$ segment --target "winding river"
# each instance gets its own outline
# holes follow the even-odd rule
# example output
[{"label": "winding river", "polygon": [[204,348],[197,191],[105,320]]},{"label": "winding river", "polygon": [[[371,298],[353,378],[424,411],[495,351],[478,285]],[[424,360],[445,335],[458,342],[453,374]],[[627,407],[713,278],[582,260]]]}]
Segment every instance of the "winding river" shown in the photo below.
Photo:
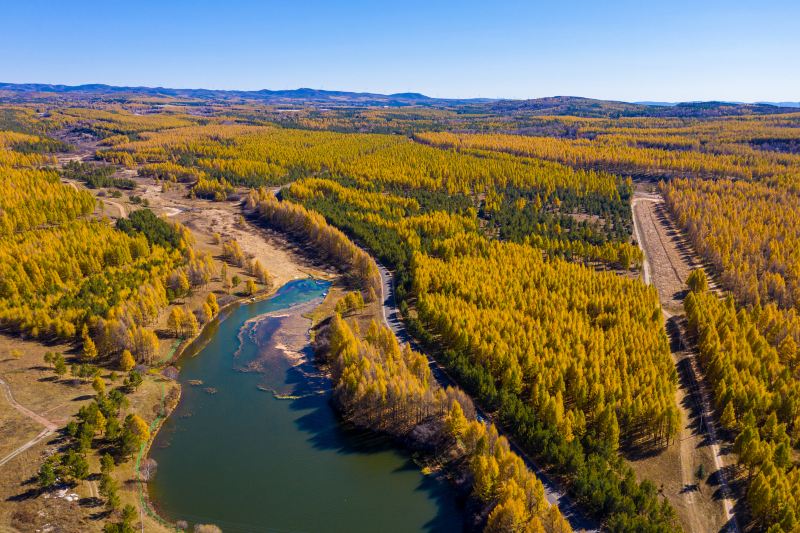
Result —
[{"label": "winding river", "polygon": [[[331,384],[314,366],[307,338],[308,321],[300,315],[320,302],[330,285],[326,282],[308,279],[289,282],[270,299],[232,308],[206,329],[193,354],[191,349],[179,362],[182,400],[157,435],[150,456],[158,462],[157,474],[149,486],[150,496],[160,514],[173,521],[184,520],[190,523],[213,523],[227,532],[250,531],[366,532],[461,531],[462,519],[454,492],[446,482],[422,475],[410,459],[381,437],[347,427],[337,417],[330,404]],[[289,349],[293,346],[304,346],[299,352]]]}]

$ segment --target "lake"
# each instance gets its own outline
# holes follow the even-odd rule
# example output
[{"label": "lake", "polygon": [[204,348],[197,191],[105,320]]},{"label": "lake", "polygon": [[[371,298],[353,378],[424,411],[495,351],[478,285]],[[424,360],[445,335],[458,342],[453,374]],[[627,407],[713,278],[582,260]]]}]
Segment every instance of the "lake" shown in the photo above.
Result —
[{"label": "lake", "polygon": [[[369,532],[462,531],[462,513],[453,488],[442,480],[422,475],[417,465],[386,438],[342,424],[331,404],[331,382],[316,369],[307,337],[308,322],[299,315],[321,301],[329,287],[329,282],[307,279],[289,282],[270,299],[231,308],[207,328],[194,355],[190,348],[178,363],[183,397],[156,437],[149,455],[159,463],[154,480],[148,484],[150,496],[161,515],[170,520],[217,524],[225,533],[242,531],[287,532]],[[301,350],[290,350],[302,333]]]}]

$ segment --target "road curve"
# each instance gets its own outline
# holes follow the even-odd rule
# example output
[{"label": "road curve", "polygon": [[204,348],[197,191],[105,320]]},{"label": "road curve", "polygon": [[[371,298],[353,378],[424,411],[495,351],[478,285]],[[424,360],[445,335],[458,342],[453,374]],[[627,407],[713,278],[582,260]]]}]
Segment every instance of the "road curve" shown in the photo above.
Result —
[{"label": "road curve", "polygon": [[18,455],[30,448],[56,431],[58,426],[52,422],[18,403],[14,397],[10,387],[6,381],[0,378],[0,388],[3,389],[4,395],[11,406],[22,414],[31,419],[44,426],[44,429],[35,437],[22,445],[4,457],[0,459],[0,466],[5,464]]},{"label": "road curve", "polygon": [[14,397],[9,385],[6,381],[0,378],[0,388],[2,388],[5,396],[9,403],[18,411],[27,417],[30,418],[51,431],[55,431],[58,427],[56,424],[41,416],[29,409],[18,403]]},{"label": "road curve", "polygon": [[107,199],[103,199],[103,202],[108,205],[115,206],[118,211],[118,218],[126,218],[126,211],[125,206],[115,201]]},{"label": "road curve", "polygon": [[[574,531],[582,532],[596,532],[601,531],[596,521],[584,514],[570,496],[541,470],[531,457],[520,448],[512,437],[494,420],[493,416],[484,411],[472,397],[475,408],[477,418],[482,421],[487,420],[495,424],[500,434],[506,437],[512,450],[523,459],[526,465],[537,477],[543,485],[548,502],[557,506]],[[441,387],[449,386],[458,387],[456,382],[436,360],[419,345],[406,328],[396,303],[394,287],[394,277],[388,269],[376,261],[381,279],[381,294],[383,319],[386,325],[395,335],[401,343],[408,343],[412,349],[425,355],[428,361],[432,374]]]},{"label": "road curve", "polygon": [[40,441],[46,438],[54,433],[53,431],[47,429],[43,429],[38,435],[13,451],[4,457],[0,459],[0,466],[4,465],[20,454],[32,447]]}]

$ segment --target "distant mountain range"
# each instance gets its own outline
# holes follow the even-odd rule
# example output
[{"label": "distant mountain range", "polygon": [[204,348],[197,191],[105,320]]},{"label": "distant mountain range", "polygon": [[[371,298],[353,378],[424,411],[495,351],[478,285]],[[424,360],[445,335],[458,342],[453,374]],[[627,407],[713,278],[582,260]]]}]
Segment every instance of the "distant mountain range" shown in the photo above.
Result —
[{"label": "distant mountain range", "polygon": [[501,114],[508,113],[528,113],[534,115],[568,115],[584,117],[607,117],[611,118],[630,116],[666,117],[705,117],[784,113],[797,112],[797,108],[763,103],[735,103],[714,101],[673,103],[659,102],[642,102],[632,103],[617,101],[599,100],[569,96],[558,96],[526,100],[501,100],[483,103],[474,106]]},{"label": "distant mountain range", "polygon": [[0,83],[0,99],[4,92],[15,94],[48,94],[95,97],[109,97],[130,95],[149,96],[164,96],[193,99],[210,100],[220,100],[243,99],[270,102],[323,103],[359,105],[388,105],[392,106],[429,105],[436,103],[442,105],[458,105],[480,103],[492,101],[488,99],[436,99],[417,93],[407,93],[385,94],[322,90],[307,88],[288,90],[269,90],[265,89],[256,91],[189,89],[180,89],[157,87],[123,87],[100,84],[91,84],[74,86],[30,83],[30,84]]},{"label": "distant mountain range", "polygon": [[[769,105],[777,107],[800,108],[800,102],[780,102],[760,101],[753,104],[758,105]],[[640,101],[635,103],[644,105],[672,107],[681,104],[676,102],[648,101]],[[748,105],[746,102],[719,102],[723,103],[741,105]]]},{"label": "distant mountain range", "polygon": [[800,101],[796,102],[759,102],[757,103],[776,106],[781,107],[800,108]]},{"label": "distant mountain range", "polygon": [[469,99],[442,99],[411,92],[405,93],[386,94],[310,89],[241,91],[235,90],[182,89],[156,87],[123,87],[100,84],[91,84],[74,86],[30,83],[26,84],[0,83],[0,101],[16,101],[34,98],[56,98],[110,100],[135,96],[168,97],[201,101],[228,101],[235,100],[254,101],[275,105],[312,105],[322,107],[354,107],[383,106],[394,107],[417,106],[445,108],[458,108],[464,111],[491,112],[500,114],[569,115],[588,117],[650,116],[669,117],[704,117],[797,112],[800,102],[765,102],[751,103],[729,102],[621,102],[569,96],[560,96],[523,100],[477,98]]}]

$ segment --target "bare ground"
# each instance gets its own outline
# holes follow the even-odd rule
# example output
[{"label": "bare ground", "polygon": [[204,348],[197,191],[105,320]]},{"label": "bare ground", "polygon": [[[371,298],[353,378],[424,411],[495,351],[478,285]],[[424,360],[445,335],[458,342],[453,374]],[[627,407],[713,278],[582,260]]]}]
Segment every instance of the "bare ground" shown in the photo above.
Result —
[{"label": "bare ground", "polygon": [[[222,244],[215,242],[214,234],[218,234],[223,242],[234,238],[248,257],[258,259],[274,278],[271,287],[258,287],[263,291],[273,290],[292,280],[310,277],[330,278],[334,272],[313,265],[297,247],[282,236],[240,218],[241,210],[237,202],[213,202],[206,200],[189,198],[187,187],[182,184],[173,184],[166,192],[152,179],[141,178],[132,170],[123,170],[120,174],[137,182],[137,189],[118,198],[110,199],[104,190],[89,190],[103,202],[95,212],[96,216],[111,216],[112,221],[144,206],[131,200],[131,196],[138,196],[147,201],[147,207],[159,215],[178,222],[190,229],[195,238],[195,250],[210,253],[215,259],[218,274],[222,263]],[[191,309],[199,309],[209,292],[214,292],[221,305],[232,302],[243,289],[244,281],[253,277],[244,269],[228,264],[228,277],[238,276],[243,281],[239,287],[226,291],[219,275],[213,277],[209,285],[173,303]],[[167,327],[169,307],[162,311],[153,326],[161,339],[159,357],[162,361],[170,359],[182,343],[171,337]],[[72,181],[67,182],[75,188],[85,188],[82,184]]]},{"label": "bare ground", "polygon": [[[239,204],[228,202],[216,202],[188,197],[188,187],[182,183],[170,184],[170,189],[165,191],[154,179],[139,177],[136,169],[118,169],[114,176],[132,179],[138,184],[134,191],[124,192],[120,198],[110,198],[108,189],[89,190],[103,203],[94,214],[100,216],[110,216],[113,220],[122,217],[134,210],[142,208],[141,204],[134,202],[131,197],[136,195],[147,202],[147,206],[157,214],[180,222],[191,229],[197,238],[197,247],[220,257],[221,246],[212,244],[212,235],[217,232],[224,239],[236,239],[246,254],[259,260],[274,278],[274,286],[280,286],[289,281],[311,275],[327,277],[332,273],[314,267],[294,245],[280,235],[247,222],[243,225],[236,223],[241,211]],[[75,153],[59,154],[57,158],[59,167],[71,161],[83,161],[92,159],[97,148],[97,141],[83,136],[76,136],[65,133],[57,137],[73,144],[76,148]],[[229,275],[237,274],[243,279],[247,279],[247,274],[234,268],[229,268]],[[85,188],[82,183],[66,180],[74,188]],[[247,190],[241,189],[239,193],[244,195]]]},{"label": "bare ground", "polygon": [[[75,486],[41,493],[36,490],[35,475],[45,458],[58,450],[63,443],[57,428],[63,427],[78,410],[93,398],[94,393],[88,381],[56,378],[52,369],[43,362],[45,351],[69,352],[71,346],[64,344],[46,346],[41,343],[0,335],[0,377],[5,385],[0,385],[0,468],[0,531],[7,532],[45,530],[71,532],[100,531],[107,514],[98,498],[97,483],[93,476]],[[148,422],[154,419],[161,403],[162,391],[176,385],[156,375],[147,375],[143,384],[130,398],[129,412],[136,412]],[[137,504],[139,487],[135,484],[134,461],[130,460],[117,467],[114,474],[120,483],[122,503]],[[143,516],[145,531],[166,531],[150,517]],[[90,471],[96,474],[99,470],[98,454],[89,454]],[[22,354],[19,358],[9,357],[12,349]],[[115,386],[106,372],[105,377],[109,387]]]},{"label": "bare ground", "polygon": [[[629,458],[638,477],[653,480],[676,509],[682,526],[689,531],[717,531],[736,528],[733,512],[734,503],[719,471],[725,469],[725,461],[716,438],[714,424],[707,393],[703,386],[702,376],[690,343],[686,342],[683,302],[686,292],[686,280],[693,269],[701,267],[701,263],[671,222],[660,196],[646,189],[640,184],[635,193],[633,201],[633,214],[635,225],[635,236],[645,254],[644,282],[654,285],[658,292],[671,342],[672,354],[680,380],[675,399],[680,411],[681,429],[674,442],[663,451]],[[699,479],[696,474],[702,464],[705,475],[703,480]]]}]

